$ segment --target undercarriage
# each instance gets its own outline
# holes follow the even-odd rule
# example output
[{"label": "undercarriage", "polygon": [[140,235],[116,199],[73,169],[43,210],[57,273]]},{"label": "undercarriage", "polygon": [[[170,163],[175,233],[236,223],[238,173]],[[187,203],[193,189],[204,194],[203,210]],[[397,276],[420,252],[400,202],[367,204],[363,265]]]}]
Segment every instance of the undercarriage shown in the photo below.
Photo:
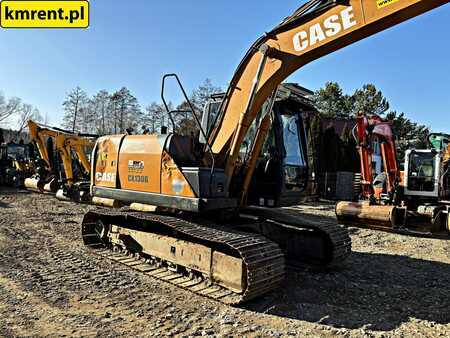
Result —
[{"label": "undercarriage", "polygon": [[136,212],[125,209],[118,211],[107,209],[100,209],[86,214],[83,221],[82,234],[84,243],[99,255],[119,262],[144,273],[199,294],[215,299],[227,304],[238,304],[257,297],[278,288],[284,279],[286,267],[313,266],[324,268],[341,264],[351,252],[351,241],[346,230],[334,224],[314,224],[300,218],[262,208],[250,208],[242,211],[242,215],[226,225],[214,223],[198,216],[180,214],[176,216],[153,213]]}]

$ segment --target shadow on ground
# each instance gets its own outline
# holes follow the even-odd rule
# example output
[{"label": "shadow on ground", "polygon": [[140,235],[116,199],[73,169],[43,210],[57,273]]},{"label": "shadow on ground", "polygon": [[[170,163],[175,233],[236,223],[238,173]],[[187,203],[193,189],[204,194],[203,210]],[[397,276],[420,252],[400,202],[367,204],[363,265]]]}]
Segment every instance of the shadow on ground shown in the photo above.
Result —
[{"label": "shadow on ground", "polygon": [[354,252],[342,269],[325,272],[309,271],[290,271],[283,289],[246,305],[245,309],[292,319],[301,320],[350,329],[365,328],[378,331],[392,330],[413,318],[444,324],[450,323],[449,305],[450,301],[450,264],[422,260],[401,256]]},{"label": "shadow on ground", "polygon": [[5,187],[0,187],[0,208],[9,208],[9,205],[17,199],[19,195],[26,195],[31,193],[27,190],[23,190]]},{"label": "shadow on ground", "polygon": [[27,195],[32,193],[33,192],[24,189],[20,189],[9,187],[0,187],[0,196],[17,195]]},{"label": "shadow on ground", "polygon": [[9,207],[8,203],[3,203],[5,202],[0,201],[0,208],[9,208]]}]

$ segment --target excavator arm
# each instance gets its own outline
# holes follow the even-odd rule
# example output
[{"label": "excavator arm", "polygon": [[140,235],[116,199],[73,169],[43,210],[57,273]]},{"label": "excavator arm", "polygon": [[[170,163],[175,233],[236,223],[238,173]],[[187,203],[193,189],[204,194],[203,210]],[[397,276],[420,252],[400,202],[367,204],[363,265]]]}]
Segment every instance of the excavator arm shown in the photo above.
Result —
[{"label": "excavator arm", "polygon": [[28,125],[30,137],[31,142],[35,143],[41,158],[46,164],[48,171],[52,171],[53,167],[50,158],[46,144],[46,139],[49,137],[56,138],[58,134],[57,132],[49,129],[40,127],[38,124],[31,120],[29,120]]},{"label": "excavator arm", "polygon": [[294,14],[287,18],[283,22],[254,43],[243,59],[233,77],[222,105],[215,129],[208,140],[217,159],[217,163],[224,165],[226,176],[232,177],[238,162],[239,151],[248,130],[264,103],[276,89],[281,82],[298,69],[309,63],[346,46],[447,3],[449,0],[365,0],[333,1],[311,0],[298,9]]},{"label": "excavator arm", "polygon": [[373,144],[377,141],[379,142],[384,172],[386,176],[386,193],[393,194],[396,183],[400,179],[397,158],[395,143],[390,121],[383,120],[378,116],[374,115],[369,117],[361,112],[357,117],[357,123],[354,130],[354,136],[358,146],[358,150],[360,157],[362,181],[362,197],[370,199],[374,197],[373,176],[372,166]]},{"label": "excavator arm", "polygon": [[75,152],[82,166],[86,173],[90,174],[91,167],[90,162],[86,154],[85,148],[92,150],[95,144],[94,140],[90,139],[89,140],[85,139],[81,140],[69,140],[69,145]]},{"label": "excavator arm", "polygon": [[56,139],[56,147],[60,154],[62,159],[67,183],[69,187],[74,183],[74,179],[72,161],[72,152],[75,153],[82,167],[87,174],[90,174],[91,166],[89,161],[86,155],[85,148],[93,148],[95,143],[93,139],[83,138],[76,136],[72,136],[63,134],[59,134]]},{"label": "excavator arm", "polygon": [[[55,144],[56,150],[60,156],[65,176],[66,183],[70,188],[73,184],[75,179],[72,161],[73,157],[71,153],[75,153],[80,164],[86,173],[90,173],[91,166],[86,154],[85,148],[93,148],[95,141],[94,135],[86,135],[70,133],[61,129],[44,126],[38,124],[30,120],[28,123],[31,141],[35,143],[42,158],[50,171],[55,171],[51,162],[46,145],[47,138],[50,137],[54,140]],[[36,183],[31,183],[30,186],[35,187]]]}]

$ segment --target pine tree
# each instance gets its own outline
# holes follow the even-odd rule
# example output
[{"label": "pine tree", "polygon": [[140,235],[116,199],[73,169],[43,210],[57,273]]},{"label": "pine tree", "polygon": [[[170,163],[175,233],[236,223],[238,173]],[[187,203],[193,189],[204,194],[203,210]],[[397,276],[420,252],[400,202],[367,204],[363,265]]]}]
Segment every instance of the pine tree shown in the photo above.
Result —
[{"label": "pine tree", "polygon": [[428,144],[427,140],[430,132],[429,128],[423,125],[414,122],[407,118],[403,112],[399,114],[395,111],[392,111],[387,114],[387,119],[391,120],[393,132],[396,140],[397,156],[400,162],[402,162],[404,158],[406,150],[412,148],[421,149],[427,148]]},{"label": "pine tree", "polygon": [[353,107],[352,110],[355,115],[361,112],[369,115],[374,114],[381,116],[389,109],[390,105],[388,101],[384,96],[382,92],[376,88],[374,84],[365,84],[362,88],[355,91],[351,98]]},{"label": "pine tree", "polygon": [[[361,88],[355,91],[353,95],[349,96],[344,94],[340,86],[336,83],[326,83],[325,87],[317,91],[314,97],[316,106],[323,116],[332,117],[330,118],[354,117],[359,111],[369,115],[374,114],[381,116],[385,116],[392,121],[394,134],[397,140],[398,161],[403,161],[404,154],[407,149],[412,147],[423,148],[427,148],[427,137],[430,129],[423,125],[414,122],[407,118],[404,113],[399,114],[393,110],[387,114],[386,113],[390,105],[388,100],[384,97],[383,93],[372,84],[366,84]],[[358,172],[360,164],[358,155],[353,152],[348,152],[353,158],[352,162],[354,163]],[[348,143],[350,147],[356,147],[356,143],[352,137],[350,137]]]},{"label": "pine tree", "polygon": [[327,82],[324,87],[315,92],[313,99],[318,110],[323,116],[333,118],[347,118],[351,116],[352,112],[352,101],[350,96],[343,94],[343,91],[338,83],[334,82]]}]

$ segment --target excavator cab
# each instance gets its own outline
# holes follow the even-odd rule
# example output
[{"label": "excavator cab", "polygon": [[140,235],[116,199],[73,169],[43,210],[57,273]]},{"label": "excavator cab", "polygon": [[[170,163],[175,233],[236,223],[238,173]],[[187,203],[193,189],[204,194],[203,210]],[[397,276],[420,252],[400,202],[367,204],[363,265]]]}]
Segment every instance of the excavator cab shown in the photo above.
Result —
[{"label": "excavator cab", "polygon": [[422,150],[407,150],[405,158],[405,194],[406,198],[414,199],[424,201],[432,201],[437,200],[440,198],[448,198],[448,177],[449,179],[448,169],[443,161],[443,153],[439,152],[434,149],[426,149]]},{"label": "excavator cab", "polygon": [[306,134],[302,115],[297,104],[289,100],[281,100],[276,102],[273,108],[273,122],[263,146],[262,151],[258,159],[252,182],[249,189],[249,195],[248,200],[250,204],[271,207],[285,206],[299,203],[306,190],[309,182],[308,163],[306,140]]},{"label": "excavator cab", "polygon": [[450,145],[450,135],[442,133],[433,133],[429,135],[428,140],[430,149],[416,150],[417,149],[407,150],[405,158],[405,195],[411,199],[418,199],[421,201],[432,201],[440,198],[447,199],[449,196],[449,168],[446,160],[447,150]]},{"label": "excavator cab", "polygon": [[[254,174],[249,189],[247,202],[252,205],[272,207],[286,206],[298,203],[305,195],[310,181],[307,148],[307,139],[303,112],[313,110],[312,104],[291,83],[280,87],[271,112],[272,122],[257,162]],[[202,118],[202,126],[208,137],[214,129],[224,94],[212,95],[210,102],[206,106]],[[238,179],[243,179],[250,152],[256,135],[256,127],[260,120],[256,119],[249,130],[240,149],[240,160],[243,164]],[[204,139],[200,138],[200,142],[205,143]],[[263,109],[267,109],[267,104]]]}]

